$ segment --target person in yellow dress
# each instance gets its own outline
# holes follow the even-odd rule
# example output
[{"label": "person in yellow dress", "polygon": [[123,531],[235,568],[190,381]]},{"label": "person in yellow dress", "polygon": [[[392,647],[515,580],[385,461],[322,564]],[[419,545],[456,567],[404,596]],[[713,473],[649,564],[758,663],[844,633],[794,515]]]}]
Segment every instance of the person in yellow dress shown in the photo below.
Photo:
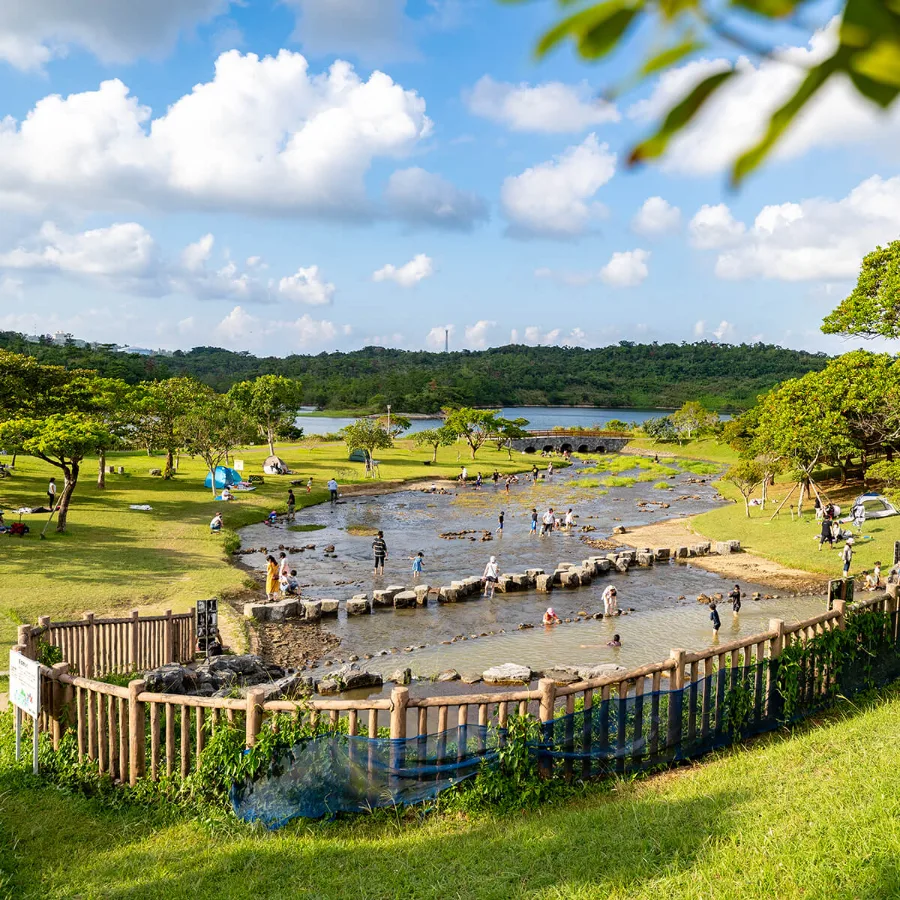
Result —
[{"label": "person in yellow dress", "polygon": [[267,564],[266,573],[266,588],[267,600],[276,601],[279,588],[278,568],[278,564],[273,555],[268,555],[266,559]]}]

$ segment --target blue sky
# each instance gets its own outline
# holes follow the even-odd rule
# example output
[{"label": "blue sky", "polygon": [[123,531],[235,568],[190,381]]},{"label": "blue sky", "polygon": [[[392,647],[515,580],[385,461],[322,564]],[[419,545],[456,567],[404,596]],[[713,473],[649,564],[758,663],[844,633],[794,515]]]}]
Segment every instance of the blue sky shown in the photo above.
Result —
[{"label": "blue sky", "polygon": [[815,34],[785,33],[781,59],[743,63],[742,76],[658,166],[626,171],[622,157],[682,87],[715,69],[730,52],[721,46],[611,105],[596,100],[602,89],[628,76],[649,39],[640,34],[604,67],[585,66],[566,48],[536,63],[531,48],[558,11],[548,2],[506,5],[489,0],[167,0],[145,2],[35,0],[0,10],[0,254],[0,328],[31,332],[68,331],[87,339],[171,349],[210,344],[279,355],[381,344],[415,349],[440,347],[448,327],[453,348],[497,346],[511,341],[599,346],[622,340],[756,340],[839,353],[855,344],[819,334],[820,320],[852,286],[863,253],[900,233],[900,180],[896,160],[900,113],[878,114],[841,83],[826,90],[764,171],[735,194],[726,188],[726,167],[796,83],[803,64],[827,51],[832,37],[826,15]]}]

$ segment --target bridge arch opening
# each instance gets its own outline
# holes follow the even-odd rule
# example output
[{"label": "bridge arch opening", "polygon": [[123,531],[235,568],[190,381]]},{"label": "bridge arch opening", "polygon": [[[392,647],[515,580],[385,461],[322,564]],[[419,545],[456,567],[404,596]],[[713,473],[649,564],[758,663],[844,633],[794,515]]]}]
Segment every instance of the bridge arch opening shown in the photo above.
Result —
[{"label": "bridge arch opening", "polygon": [[599,453],[604,453],[606,452],[606,448],[602,445],[598,445],[594,451],[594,452]]},{"label": "bridge arch opening", "polygon": [[583,444],[578,446],[577,451],[579,453],[588,453],[589,451],[589,447],[585,444]]},{"label": "bridge arch opening", "polygon": [[525,448],[523,452],[527,454],[532,454],[536,453],[536,449],[533,445]]},{"label": "bridge arch opening", "polygon": [[567,452],[572,453],[572,445],[568,443],[563,443],[560,448],[560,452]]},{"label": "bridge arch opening", "polygon": [[546,445],[542,448],[542,452],[549,453],[553,452],[554,448],[553,445]]}]

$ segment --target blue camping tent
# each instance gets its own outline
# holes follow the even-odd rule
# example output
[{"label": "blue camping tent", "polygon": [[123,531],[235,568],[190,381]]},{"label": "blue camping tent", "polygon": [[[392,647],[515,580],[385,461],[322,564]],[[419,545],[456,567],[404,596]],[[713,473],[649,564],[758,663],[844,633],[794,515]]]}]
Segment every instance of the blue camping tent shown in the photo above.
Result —
[{"label": "blue camping tent", "polygon": [[[231,468],[223,466],[218,466],[215,471],[215,486],[220,489],[224,487],[233,485],[242,482],[242,474]],[[207,473],[205,484],[207,488],[211,487],[211,474]]]}]

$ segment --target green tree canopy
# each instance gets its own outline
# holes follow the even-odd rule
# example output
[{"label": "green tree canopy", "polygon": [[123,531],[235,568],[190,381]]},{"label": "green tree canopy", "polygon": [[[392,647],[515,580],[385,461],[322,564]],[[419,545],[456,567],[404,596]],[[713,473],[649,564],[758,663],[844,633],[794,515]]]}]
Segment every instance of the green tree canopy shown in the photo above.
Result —
[{"label": "green tree canopy", "polygon": [[455,434],[443,426],[437,428],[427,429],[417,432],[413,437],[414,443],[418,446],[427,446],[433,448],[432,462],[436,462],[438,448],[444,446],[449,446],[455,441]]},{"label": "green tree canopy", "polygon": [[687,401],[671,417],[672,424],[680,437],[684,436],[689,440],[711,430],[719,422],[717,414],[708,410],[700,403],[696,401]]},{"label": "green tree canopy", "polygon": [[896,240],[884,247],[880,246],[864,257],[857,283],[854,289],[824,321],[822,331],[827,334],[841,334],[868,338],[883,337],[894,339],[900,337],[900,240]]},{"label": "green tree canopy", "polygon": [[746,516],[750,518],[750,498],[753,492],[764,480],[767,474],[763,466],[757,460],[741,460],[728,468],[725,473],[724,478],[736,487],[744,499]]},{"label": "green tree canopy", "polygon": [[256,424],[261,435],[268,442],[270,454],[275,455],[274,442],[279,430],[292,423],[302,402],[303,394],[301,382],[276,374],[267,374],[259,377],[252,381],[244,381],[236,384],[227,392],[238,408]]},{"label": "green tree canopy", "polygon": [[60,469],[64,477],[64,485],[59,497],[59,511],[56,530],[61,533],[66,529],[69,506],[78,480],[82,463],[87,455],[112,447],[116,439],[107,426],[100,418],[79,412],[68,412],[33,418],[24,417],[10,420],[0,424],[0,442],[8,442]]},{"label": "green tree canopy", "polygon": [[367,472],[369,469],[369,462],[372,458],[375,450],[393,447],[393,438],[384,425],[375,419],[367,418],[360,418],[353,423],[344,427],[338,432],[345,442],[350,452],[357,449],[365,451],[367,455]]},{"label": "green tree canopy", "polygon": [[497,430],[498,412],[487,410],[480,410],[469,407],[445,410],[445,426],[455,435],[465,439],[470,448],[472,459],[475,459],[477,451]]},{"label": "green tree canopy", "polygon": [[211,476],[213,497],[216,495],[215,472],[217,467],[227,461],[231,452],[238,447],[251,443],[257,432],[258,425],[238,407],[230,397],[209,394],[199,398],[187,408],[177,421],[177,430],[180,446],[189,454],[203,459]]},{"label": "green tree canopy", "polygon": [[508,457],[511,461],[511,447],[509,443],[512,440],[527,437],[528,433],[525,427],[529,424],[529,420],[523,417],[518,417],[514,419],[509,419],[498,415],[495,419],[495,431],[493,436],[497,443],[497,449],[500,450],[505,445],[508,453]]}]

